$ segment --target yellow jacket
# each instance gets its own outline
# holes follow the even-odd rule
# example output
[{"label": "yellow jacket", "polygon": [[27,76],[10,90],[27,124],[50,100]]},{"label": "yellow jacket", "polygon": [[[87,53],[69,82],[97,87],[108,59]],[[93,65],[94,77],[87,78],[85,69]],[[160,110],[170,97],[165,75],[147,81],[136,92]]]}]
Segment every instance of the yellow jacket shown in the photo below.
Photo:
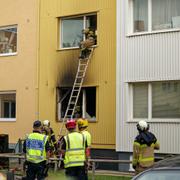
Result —
[{"label": "yellow jacket", "polygon": [[153,133],[147,132],[143,132],[142,134],[140,133],[136,138],[133,144],[133,163],[132,161],[133,166],[135,169],[139,167],[146,168],[153,166],[154,162],[154,149],[159,149],[159,143],[158,143],[156,138]]}]

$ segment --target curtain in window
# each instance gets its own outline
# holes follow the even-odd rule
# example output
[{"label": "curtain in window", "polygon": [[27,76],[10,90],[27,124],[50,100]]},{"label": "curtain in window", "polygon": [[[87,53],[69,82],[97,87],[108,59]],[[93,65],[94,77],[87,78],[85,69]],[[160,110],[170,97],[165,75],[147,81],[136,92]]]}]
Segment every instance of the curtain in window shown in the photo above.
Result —
[{"label": "curtain in window", "polygon": [[133,12],[134,28],[134,32],[136,32],[147,31],[148,29],[148,0],[134,0],[133,3]]},{"label": "curtain in window", "polygon": [[82,39],[83,22],[83,17],[76,17],[78,18],[66,19],[62,20],[62,46],[63,48],[68,47],[78,47],[79,45],[79,43]]},{"label": "curtain in window", "polygon": [[136,84],[133,84],[133,118],[148,118],[148,84],[146,83],[140,83]]},{"label": "curtain in window", "polygon": [[152,0],[152,30],[159,30],[164,29],[175,28],[180,27],[180,0]]},{"label": "curtain in window", "polygon": [[157,83],[152,83],[152,118],[180,118],[180,82],[155,82]]}]

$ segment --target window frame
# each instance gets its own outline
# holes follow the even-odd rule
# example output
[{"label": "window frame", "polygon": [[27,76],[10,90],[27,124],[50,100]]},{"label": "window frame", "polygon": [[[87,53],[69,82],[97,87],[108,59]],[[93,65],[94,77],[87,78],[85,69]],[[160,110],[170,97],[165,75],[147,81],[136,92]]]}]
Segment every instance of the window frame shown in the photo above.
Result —
[{"label": "window frame", "polygon": [[18,25],[10,25],[6,26],[0,26],[0,30],[6,29],[15,28],[17,29],[17,33],[16,46],[16,52],[4,53],[0,53],[0,57],[7,56],[13,56],[18,54]]},{"label": "window frame", "polygon": [[[148,117],[146,118],[134,118],[133,115],[133,84],[139,83],[143,83],[142,82],[131,82],[129,83],[128,84],[128,88],[127,105],[127,122],[137,122],[141,120],[144,120],[148,122],[166,122],[170,123],[174,122],[176,123],[180,123],[180,118],[153,118],[152,115],[152,83],[154,82],[143,82],[146,83],[147,83],[148,89]],[[166,82],[176,82],[174,81],[163,81]],[[159,82],[161,82],[160,80]]]},{"label": "window frame", "polygon": [[[58,50],[62,50],[75,49],[79,49],[79,46],[73,47],[64,47],[62,46],[63,40],[63,20],[76,18],[81,17],[83,17],[83,29],[87,28],[86,27],[86,17],[89,16],[96,15],[97,17],[96,22],[98,18],[98,14],[97,12],[94,12],[86,14],[78,15],[63,17],[59,18],[59,37]],[[85,40],[85,35],[83,35],[83,40]],[[96,27],[96,32],[97,30],[97,25]],[[94,45],[94,46],[98,46],[96,45],[98,44]]]},{"label": "window frame", "polygon": [[[70,94],[71,92],[71,87],[58,87],[56,91],[57,91],[56,94],[56,98],[57,108],[56,113],[57,121],[62,122],[63,118],[62,116],[61,118],[61,106],[62,106],[61,104],[63,100],[64,100],[66,95]],[[95,90],[95,105],[96,103],[95,112],[95,118],[87,118],[89,122],[96,122],[97,120],[97,87],[95,86],[89,86],[85,87],[82,87],[81,91],[82,93],[82,104],[81,108],[82,112],[82,117],[80,118],[86,118],[85,115],[87,111],[86,110],[87,107],[86,102],[87,98],[86,93],[86,88],[94,88]],[[63,96],[61,100],[60,98],[60,94],[59,96],[61,89],[67,89],[67,91],[66,90],[65,96]],[[67,92],[68,90],[69,92],[68,94]]]},{"label": "window frame", "polygon": [[[17,99],[17,95],[16,91],[0,91],[0,95],[5,94],[15,94],[15,118],[9,118],[5,117],[7,118],[1,118],[0,116],[0,122],[12,122],[16,121],[17,111],[17,102],[16,97]],[[6,100],[3,102],[8,102],[12,103],[12,100],[8,101]],[[1,98],[0,100],[0,109],[2,104],[1,102]]]},{"label": "window frame", "polygon": [[127,13],[128,19],[127,19],[129,23],[127,23],[128,28],[127,29],[127,36],[134,36],[138,35],[155,34],[160,33],[173,32],[180,31],[180,27],[178,28],[172,28],[160,30],[152,30],[152,0],[148,0],[148,30],[146,31],[138,32],[134,32],[133,23],[134,25],[133,12],[133,1],[135,0],[128,0],[127,5],[128,9],[127,7]]}]

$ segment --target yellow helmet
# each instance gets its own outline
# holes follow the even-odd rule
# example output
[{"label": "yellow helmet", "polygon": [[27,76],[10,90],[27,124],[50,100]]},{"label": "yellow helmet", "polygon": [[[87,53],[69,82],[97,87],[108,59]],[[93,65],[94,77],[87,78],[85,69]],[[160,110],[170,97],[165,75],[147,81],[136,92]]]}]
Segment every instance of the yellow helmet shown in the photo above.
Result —
[{"label": "yellow helmet", "polygon": [[84,128],[88,127],[88,120],[86,119],[81,119],[81,118],[77,120],[78,128]]}]

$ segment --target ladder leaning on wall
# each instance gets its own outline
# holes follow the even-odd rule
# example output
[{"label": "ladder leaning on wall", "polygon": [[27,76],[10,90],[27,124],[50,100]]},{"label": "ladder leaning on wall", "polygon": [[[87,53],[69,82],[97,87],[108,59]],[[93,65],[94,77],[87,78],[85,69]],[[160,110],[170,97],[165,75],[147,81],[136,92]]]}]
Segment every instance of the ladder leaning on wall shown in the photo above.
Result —
[{"label": "ladder leaning on wall", "polygon": [[67,133],[67,131],[65,125],[66,120],[69,119],[73,118],[73,117],[80,93],[86,73],[88,65],[93,53],[94,49],[93,46],[92,48],[91,46],[89,55],[85,58],[79,58],[78,68],[76,74],[76,75],[73,86],[70,96],[68,104],[66,109],[65,114],[63,118],[62,123],[60,130],[60,137],[61,137]]}]

